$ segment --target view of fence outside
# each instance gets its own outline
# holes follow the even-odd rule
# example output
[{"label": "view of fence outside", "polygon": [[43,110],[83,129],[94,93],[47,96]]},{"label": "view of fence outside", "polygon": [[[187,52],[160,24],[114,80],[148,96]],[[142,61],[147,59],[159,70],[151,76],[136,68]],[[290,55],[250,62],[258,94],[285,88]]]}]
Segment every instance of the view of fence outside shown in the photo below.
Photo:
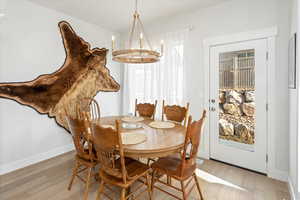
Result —
[{"label": "view of fence outside", "polygon": [[238,52],[228,53],[221,54],[220,59],[220,64],[219,79],[220,89],[223,90],[231,89],[238,90],[254,90],[255,84],[255,77],[254,68],[255,64],[254,55],[254,50],[242,51]]}]

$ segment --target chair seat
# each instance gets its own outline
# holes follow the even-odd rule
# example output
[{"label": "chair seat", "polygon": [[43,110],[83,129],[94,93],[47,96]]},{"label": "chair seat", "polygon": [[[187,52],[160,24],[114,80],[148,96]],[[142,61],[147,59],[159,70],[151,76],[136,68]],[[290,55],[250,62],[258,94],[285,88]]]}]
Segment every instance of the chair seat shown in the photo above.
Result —
[{"label": "chair seat", "polygon": [[195,169],[195,167],[185,168],[183,172],[183,174],[181,174],[181,166],[180,166],[182,162],[180,157],[177,153],[173,155],[162,158],[160,158],[155,162],[151,165],[151,168],[172,177],[178,180],[185,180],[189,178],[193,173]]},{"label": "chair seat", "polygon": [[[125,185],[123,182],[123,179],[110,175],[103,170],[100,170],[100,177],[107,183],[125,188],[129,187],[131,184],[141,177],[145,175],[150,169],[147,165],[136,160],[130,158],[126,158],[125,161],[125,165],[127,172],[128,178]],[[120,159],[116,160],[116,168],[119,168],[121,165]]]},{"label": "chair seat", "polygon": [[178,158],[176,159],[181,159],[181,153],[179,152],[177,153],[175,153],[167,157]]}]

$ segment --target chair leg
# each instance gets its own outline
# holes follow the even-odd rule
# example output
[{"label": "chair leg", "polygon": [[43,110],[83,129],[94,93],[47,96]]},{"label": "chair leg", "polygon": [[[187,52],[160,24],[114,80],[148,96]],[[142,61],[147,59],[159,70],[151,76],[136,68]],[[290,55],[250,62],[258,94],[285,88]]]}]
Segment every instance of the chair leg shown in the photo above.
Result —
[{"label": "chair leg", "polygon": [[171,176],[167,176],[167,184],[172,185],[172,181]]},{"label": "chair leg", "polygon": [[151,185],[151,192],[153,195],[154,185],[155,171],[155,170],[152,171]]},{"label": "chair leg", "polygon": [[[129,186],[126,190],[125,197],[126,195],[126,197],[130,195],[131,191],[131,186]],[[131,197],[129,198],[127,199],[134,199]]]},{"label": "chair leg", "polygon": [[102,179],[98,190],[98,191],[97,195],[96,200],[100,200],[101,193],[103,192],[104,186],[104,182]]},{"label": "chair leg", "polygon": [[181,185],[182,192],[183,198],[183,200],[187,200],[185,189],[184,185],[184,181],[180,181]]},{"label": "chair leg", "polygon": [[147,187],[149,199],[151,200],[152,199],[152,195],[151,186],[149,174],[147,172],[146,177]]},{"label": "chair leg", "polygon": [[196,175],[195,173],[193,174],[196,185],[199,193],[200,197],[201,200],[204,200],[202,192]]},{"label": "chair leg", "polygon": [[73,169],[72,175],[68,188],[68,190],[71,190],[72,186],[72,185],[77,174],[78,168],[79,168],[79,164],[77,160],[75,161],[75,165]]},{"label": "chair leg", "polygon": [[122,188],[121,194],[121,198],[119,199],[123,200],[126,200],[126,188]]},{"label": "chair leg", "polygon": [[86,186],[84,196],[84,200],[87,200],[89,191],[90,181],[92,173],[92,168],[89,168],[88,171],[88,173],[86,181]]},{"label": "chair leg", "polygon": [[99,174],[98,174],[96,169],[94,166],[93,169],[94,178],[96,182],[99,181]]}]

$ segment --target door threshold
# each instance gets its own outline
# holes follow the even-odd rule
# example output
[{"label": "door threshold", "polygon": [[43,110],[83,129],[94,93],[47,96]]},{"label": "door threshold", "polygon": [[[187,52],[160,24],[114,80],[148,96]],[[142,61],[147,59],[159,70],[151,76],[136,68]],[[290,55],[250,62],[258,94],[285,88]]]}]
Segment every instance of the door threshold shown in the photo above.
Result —
[{"label": "door threshold", "polygon": [[209,158],[210,160],[221,163],[231,166],[245,170],[256,173],[262,175],[267,176],[267,174],[265,173],[260,172],[246,168],[242,167],[232,164],[218,160],[211,158]]}]

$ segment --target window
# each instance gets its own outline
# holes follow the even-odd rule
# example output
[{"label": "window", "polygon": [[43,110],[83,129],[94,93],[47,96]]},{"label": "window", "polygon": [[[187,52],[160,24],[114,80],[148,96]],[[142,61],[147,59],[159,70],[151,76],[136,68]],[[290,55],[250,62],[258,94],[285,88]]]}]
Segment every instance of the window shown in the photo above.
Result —
[{"label": "window", "polygon": [[165,47],[164,54],[160,62],[149,64],[129,64],[125,66],[124,81],[123,110],[124,114],[133,113],[135,99],[137,98],[139,102],[153,102],[157,99],[160,104],[164,98],[167,104],[179,104],[184,105],[186,100],[185,93],[185,63],[184,50],[187,32],[187,30],[178,32],[165,34],[162,38],[164,39]]}]

